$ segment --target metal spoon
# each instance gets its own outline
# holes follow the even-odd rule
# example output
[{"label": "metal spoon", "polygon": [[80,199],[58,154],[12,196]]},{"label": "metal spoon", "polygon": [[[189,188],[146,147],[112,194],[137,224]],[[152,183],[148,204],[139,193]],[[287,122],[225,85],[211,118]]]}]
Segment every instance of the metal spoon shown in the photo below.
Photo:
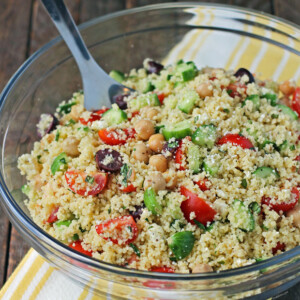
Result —
[{"label": "metal spoon", "polygon": [[69,11],[62,0],[41,0],[55,25],[71,52],[79,68],[81,75],[83,84],[84,96],[84,105],[86,109],[91,111],[99,109],[103,106],[110,107],[114,96],[122,94],[127,94],[134,90],[122,85],[113,79],[99,66],[91,55],[86,46]]}]

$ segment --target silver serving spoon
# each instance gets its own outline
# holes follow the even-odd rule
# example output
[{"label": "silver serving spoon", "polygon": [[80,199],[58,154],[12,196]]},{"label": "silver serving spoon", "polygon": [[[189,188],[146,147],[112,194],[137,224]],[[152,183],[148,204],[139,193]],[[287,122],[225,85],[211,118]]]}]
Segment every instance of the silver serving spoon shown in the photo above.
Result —
[{"label": "silver serving spoon", "polygon": [[79,68],[81,75],[83,84],[84,96],[84,105],[86,109],[91,111],[99,109],[103,106],[110,107],[114,96],[122,94],[127,94],[134,90],[122,85],[113,79],[99,66],[91,55],[86,46],[69,11],[62,0],[41,0],[55,25],[71,52]]}]

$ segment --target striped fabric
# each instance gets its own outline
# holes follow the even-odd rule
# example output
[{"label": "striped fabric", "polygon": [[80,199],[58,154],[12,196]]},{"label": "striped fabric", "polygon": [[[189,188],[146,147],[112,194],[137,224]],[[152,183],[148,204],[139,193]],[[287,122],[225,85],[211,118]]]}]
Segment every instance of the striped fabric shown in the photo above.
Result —
[{"label": "striped fabric", "polygon": [[[194,29],[189,32],[183,37],[182,41],[173,48],[163,62],[165,64],[171,64],[183,58],[187,61],[191,60],[195,61],[198,67],[210,66],[215,67],[223,67],[227,69],[236,69],[240,67],[246,67],[254,73],[259,74],[261,78],[272,78],[279,81],[293,78],[300,85],[300,71],[299,58],[297,55],[265,42],[251,38],[230,33],[219,32],[206,30]],[[0,299],[7,300],[70,300],[76,299],[81,300],[100,299],[99,296],[94,295],[92,290],[86,289],[80,287],[51,267],[38,253],[31,249],[17,268],[0,292]],[[211,25],[222,26],[222,21],[215,19],[213,9],[199,10],[195,9],[190,12],[195,13],[195,17],[188,22],[194,25]],[[235,24],[234,22],[233,27],[239,30],[247,29],[255,34],[263,34],[268,37],[273,38],[277,33],[264,32],[264,29],[257,27],[250,27],[245,23]],[[286,38],[281,41],[292,47],[294,46],[294,41],[290,39]],[[271,21],[265,20],[265,25],[274,25]],[[278,30],[282,30],[281,25],[276,25]],[[216,40],[218,45],[222,45],[222,47],[216,47]],[[255,21],[255,18],[250,20]]]}]

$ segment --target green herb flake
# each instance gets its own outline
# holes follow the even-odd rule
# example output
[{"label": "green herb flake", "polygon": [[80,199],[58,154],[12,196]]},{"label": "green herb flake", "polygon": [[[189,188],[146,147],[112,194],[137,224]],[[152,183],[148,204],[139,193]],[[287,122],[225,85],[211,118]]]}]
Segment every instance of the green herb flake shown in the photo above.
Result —
[{"label": "green herb flake", "polygon": [[75,233],[72,238],[72,241],[78,241],[79,239],[79,235],[76,233]]},{"label": "green herb flake", "polygon": [[132,227],[131,226],[127,226],[128,230],[132,233]]},{"label": "green herb flake", "polygon": [[233,91],[234,90],[228,89],[227,91],[228,95],[231,95]]},{"label": "green herb flake", "polygon": [[129,165],[125,164],[121,167],[121,169],[120,173],[123,178],[122,183],[123,186],[126,187],[127,187],[128,183],[128,180],[132,174],[132,169],[127,166]]},{"label": "green herb flake", "polygon": [[223,108],[223,112],[228,113],[230,113],[230,110],[226,108]]},{"label": "green herb flake", "polygon": [[241,184],[242,187],[246,189],[247,187],[247,183],[246,179],[242,179]]},{"label": "green herb flake", "polygon": [[271,114],[271,118],[274,119],[276,119],[280,116],[277,114]]},{"label": "green herb flake", "polygon": [[60,136],[60,133],[58,129],[55,136],[55,141],[58,141]]},{"label": "green herb flake", "polygon": [[177,261],[176,257],[169,257],[169,259],[173,262],[177,262]]},{"label": "green herb flake", "polygon": [[291,152],[292,151],[296,150],[296,146],[295,145],[291,145],[290,148]]},{"label": "green herb flake", "polygon": [[71,112],[71,110],[72,106],[76,104],[76,102],[70,102],[72,103],[67,103],[59,106],[59,108],[58,108],[60,113],[62,113],[67,114]]},{"label": "green herb flake", "polygon": [[111,207],[109,207],[108,210],[108,214],[111,214]]},{"label": "green herb flake", "polygon": [[268,231],[270,229],[263,224],[261,225],[262,229],[265,229],[263,230]]},{"label": "green herb flake", "polygon": [[76,124],[76,123],[77,122],[72,119],[71,119],[64,125],[68,126]]},{"label": "green herb flake", "polygon": [[43,149],[44,152],[49,152],[49,150],[47,149]]},{"label": "green herb flake", "polygon": [[260,214],[261,210],[261,209],[260,205],[256,202],[255,201],[249,204],[249,208],[253,214],[254,213]]},{"label": "green herb flake", "polygon": [[129,245],[133,250],[138,257],[140,257],[140,252],[137,246],[132,243],[129,244]]},{"label": "green herb flake", "polygon": [[217,262],[221,265],[225,264],[225,261],[219,261]]},{"label": "green herb flake", "polygon": [[149,219],[147,218],[144,219],[149,223],[150,223]]},{"label": "green herb flake", "polygon": [[84,128],[83,126],[83,131],[88,132],[90,131],[89,127],[85,126]]},{"label": "green herb flake", "polygon": [[93,184],[95,179],[94,178],[94,177],[87,175],[85,179],[85,182],[87,182],[91,184]]},{"label": "green herb flake", "polygon": [[41,160],[39,159],[41,159],[41,155],[37,155],[37,162],[40,164],[42,164]]},{"label": "green herb flake", "polygon": [[193,220],[196,225],[197,225],[197,227],[205,231],[206,231],[206,227],[200,222],[195,219]]}]

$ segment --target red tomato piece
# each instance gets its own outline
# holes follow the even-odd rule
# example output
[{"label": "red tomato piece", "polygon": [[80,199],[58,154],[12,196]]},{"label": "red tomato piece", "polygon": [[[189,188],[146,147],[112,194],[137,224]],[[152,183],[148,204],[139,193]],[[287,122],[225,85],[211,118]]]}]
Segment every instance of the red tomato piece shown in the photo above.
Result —
[{"label": "red tomato piece", "polygon": [[46,219],[46,223],[50,223],[51,224],[57,221],[58,221],[57,213],[59,209],[59,207],[54,207],[51,212],[47,220]]},{"label": "red tomato piece", "polygon": [[71,248],[85,255],[92,257],[92,251],[90,251],[83,249],[82,245],[82,241],[78,241],[80,240],[73,242],[71,242],[68,246]]},{"label": "red tomato piece", "polygon": [[137,111],[134,111],[136,112],[132,112],[131,117],[132,118],[128,118],[129,121],[141,112]]},{"label": "red tomato piece", "polygon": [[135,130],[131,128],[132,129],[122,129],[116,130],[112,129],[112,130],[107,129],[103,129],[99,130],[98,134],[100,138],[105,144],[112,145],[122,145],[126,143],[128,139],[130,139],[134,137],[135,135]]},{"label": "red tomato piece", "polygon": [[245,137],[238,134],[233,134],[229,133],[227,134],[221,138],[219,140],[217,143],[218,145],[222,145],[226,143],[230,143],[235,146],[239,146],[243,148],[244,149],[255,149],[253,144],[252,144],[250,140]]},{"label": "red tomato piece", "polygon": [[[179,165],[179,170],[186,170],[186,168],[183,164],[183,163],[185,159],[183,143],[183,138],[181,141],[180,139],[179,145],[176,151],[175,156],[175,163]],[[190,140],[191,140],[191,137],[187,136],[189,137],[185,137],[185,139]]]},{"label": "red tomato piece", "polygon": [[[70,170],[65,173],[65,178],[68,185],[73,192],[83,196],[99,194],[104,188],[106,186],[108,178],[108,174],[100,172],[92,173],[94,174],[89,175],[82,171],[74,170]],[[89,182],[87,179],[88,175],[92,182]],[[77,179],[81,177],[81,180]],[[77,181],[80,180],[80,182]]]},{"label": "red tomato piece", "polygon": [[208,222],[212,222],[217,212],[203,199],[199,197],[194,193],[190,191],[182,185],[180,188],[180,193],[188,199],[184,201],[181,204],[181,209],[184,215],[185,219],[194,224],[193,220],[190,219],[190,215],[193,211],[195,214],[195,219],[199,222],[206,226]]},{"label": "red tomato piece", "polygon": [[136,187],[132,184],[128,184],[127,187],[123,187],[122,185],[121,190],[121,191],[125,193],[129,193],[134,192],[136,191]]},{"label": "red tomato piece", "polygon": [[295,159],[296,161],[300,161],[300,155],[298,155]]},{"label": "red tomato piece", "polygon": [[241,95],[239,91],[238,93],[238,89],[242,89],[245,93],[247,89],[247,86],[245,84],[239,83],[233,83],[229,85],[226,88],[227,91],[230,96],[234,98],[234,97],[239,96],[237,97],[241,97]]},{"label": "red tomato piece", "polygon": [[275,255],[279,250],[283,252],[284,250],[285,252],[285,247],[287,246],[283,243],[278,242],[276,246],[277,247],[272,248],[272,254]]},{"label": "red tomato piece", "polygon": [[102,109],[92,113],[91,114],[88,120],[83,119],[85,118],[80,118],[79,120],[81,124],[86,125],[88,125],[93,122],[96,121],[100,120],[102,118],[102,114],[108,110],[110,108],[105,108],[103,109]]},{"label": "red tomato piece", "polygon": [[159,93],[157,94],[158,100],[159,100],[161,105],[163,105],[164,100],[166,96],[164,93]]},{"label": "red tomato piece", "polygon": [[138,235],[138,229],[137,225],[135,221],[131,215],[127,215],[125,216],[109,220],[95,226],[96,231],[103,239],[112,241],[115,244],[123,244],[123,245],[132,243],[136,239]]},{"label": "red tomato piece", "polygon": [[149,270],[152,272],[168,273],[175,273],[174,269],[170,267],[153,267]]},{"label": "red tomato piece", "polygon": [[292,109],[297,112],[297,113],[300,117],[300,87],[297,87],[294,92],[293,94],[291,106]]},{"label": "red tomato piece", "polygon": [[200,180],[195,182],[199,187],[201,190],[201,191],[205,191],[210,189],[211,188],[207,186],[207,183],[210,181],[206,179],[202,179],[204,180]]},{"label": "red tomato piece", "polygon": [[268,205],[270,209],[276,211],[277,213],[281,212],[279,211],[286,212],[294,208],[297,204],[298,203],[300,194],[298,188],[294,187],[293,187],[291,191],[292,194],[291,201],[287,203],[272,203],[271,200],[273,200],[269,197],[267,197],[263,196],[262,200],[262,204]]}]

